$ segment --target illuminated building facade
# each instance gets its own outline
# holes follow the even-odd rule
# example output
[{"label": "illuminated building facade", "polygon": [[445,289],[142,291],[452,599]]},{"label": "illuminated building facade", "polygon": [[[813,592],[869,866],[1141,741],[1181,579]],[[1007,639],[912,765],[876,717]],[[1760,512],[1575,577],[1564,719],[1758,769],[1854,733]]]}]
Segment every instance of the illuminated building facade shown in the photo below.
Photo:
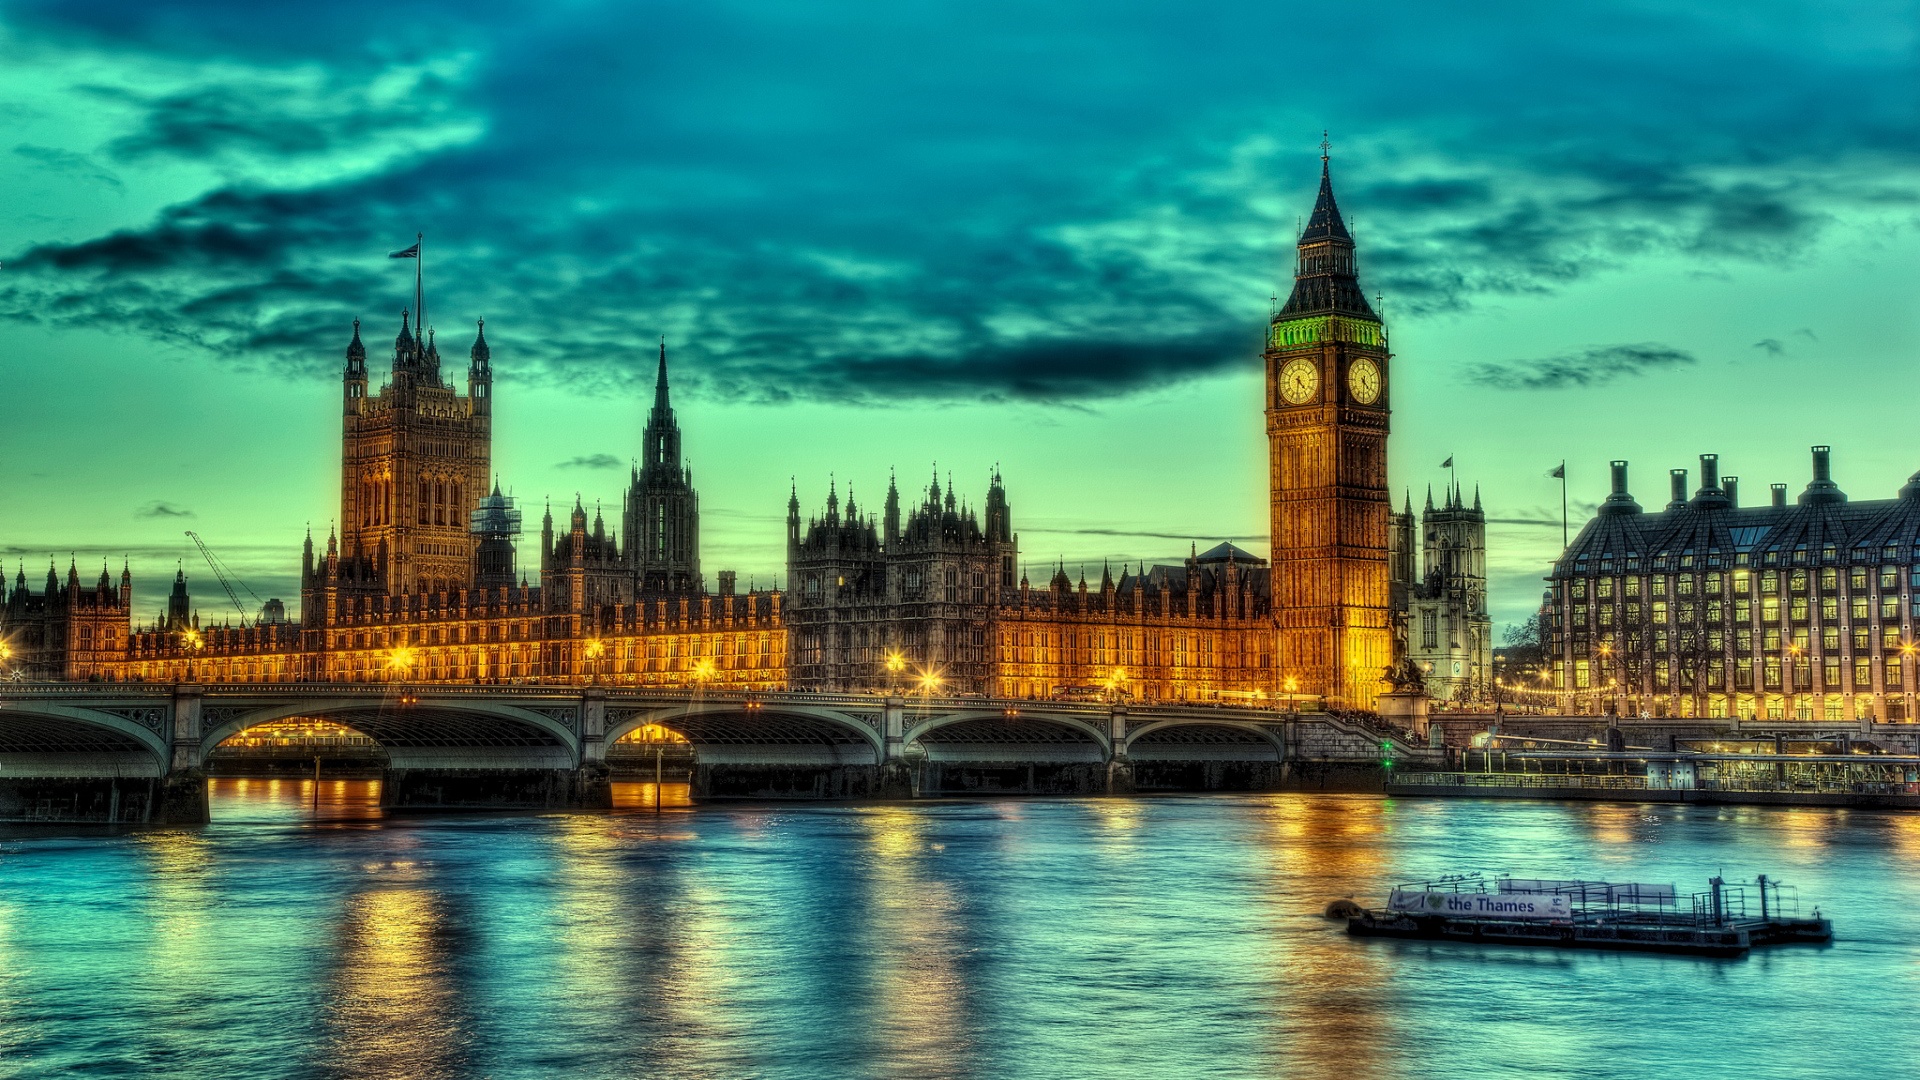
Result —
[{"label": "illuminated building facade", "polygon": [[1178,563],[1114,575],[1107,569],[1096,592],[1082,578],[1076,589],[1060,566],[1047,587],[1036,591],[1023,575],[1016,584],[1018,542],[1002,477],[995,473],[986,494],[984,520],[959,501],[950,479],[944,493],[937,476],[902,521],[899,491],[891,481],[880,518],[862,514],[850,490],[844,510],[831,485],[825,513],[801,524],[797,493],[789,500],[787,621],[792,638],[792,685],[827,690],[856,690],[878,687],[1023,698],[1078,695],[1161,700],[1267,700],[1276,689],[1267,562],[1227,543]]},{"label": "illuminated building facade", "polygon": [[143,630],[130,631],[130,577],[117,592],[79,590],[72,570],[67,587],[36,598],[20,583],[9,599],[4,633],[23,650],[18,669],[35,677],[174,682],[548,682],[770,689],[787,685],[786,639],[779,592],[735,593],[733,574],[722,571],[717,595],[703,591],[697,555],[697,499],[680,458],[680,433],[668,402],[663,346],[653,412],[643,436],[647,457],[627,495],[630,546],[624,549],[596,512],[591,529],[578,499],[564,531],[556,531],[549,512],[542,531],[539,584],[516,580],[513,550],[521,513],[496,483],[489,493],[491,356],[483,328],[472,347],[467,396],[442,383],[431,330],[422,344],[402,318],[390,381],[371,399],[358,323],[346,355],[342,529],[317,552],[311,536],[303,545],[301,622],[261,620],[245,626],[203,625],[191,614],[184,573],[177,575],[166,618]]},{"label": "illuminated building facade", "polygon": [[1280,669],[1333,706],[1369,710],[1383,687],[1382,675],[1394,660],[1388,559],[1390,500],[1386,483],[1390,392],[1388,348],[1384,326],[1359,287],[1353,241],[1339,214],[1324,153],[1323,174],[1314,211],[1299,239],[1295,283],[1288,300],[1272,317],[1265,354],[1273,599]]},{"label": "illuminated building facade", "polygon": [[1026,581],[998,608],[992,632],[999,662],[997,686],[1003,697],[1045,697],[1105,690],[1117,696],[1149,701],[1211,701],[1256,705],[1300,689],[1276,678],[1269,570],[1266,561],[1224,542],[1177,564],[1160,564],[1122,572],[1117,582],[1105,568],[1097,592],[1082,579],[1074,586],[1059,566],[1045,590],[1033,590]]},{"label": "illuminated building facade", "polygon": [[1612,462],[1612,491],[1553,568],[1543,605],[1554,677],[1573,711],[1615,711],[1658,715],[1844,721],[1915,719],[1915,623],[1920,607],[1920,474],[1889,500],[1854,502],[1832,480],[1828,447],[1812,447],[1812,479],[1790,504],[1785,484],[1773,484],[1767,505],[1741,507],[1736,477],[1719,478],[1716,456],[1702,455],[1700,487],[1689,494],[1687,469],[1671,471],[1671,499],[1660,512],[1646,513],[1628,491],[1626,461]]},{"label": "illuminated building facade", "polygon": [[132,591],[131,574],[125,566],[116,588],[104,563],[99,578],[91,587],[82,587],[75,563],[71,562],[64,586],[50,563],[43,592],[35,594],[28,586],[22,567],[0,613],[0,669],[26,679],[83,681],[113,678],[127,649]]},{"label": "illuminated building facade", "polygon": [[471,347],[466,396],[441,379],[440,357],[432,330],[414,334],[404,311],[387,382],[371,397],[365,352],[356,319],[343,370],[343,430],[340,544],[346,586],[360,592],[445,592],[472,586],[476,553],[469,529],[470,515],[486,492],[490,478],[491,382],[490,352],[482,324]]},{"label": "illuminated building facade", "polygon": [[1417,522],[1409,499],[1405,510],[1391,515],[1390,564],[1393,610],[1401,626],[1408,658],[1426,675],[1425,690],[1437,702],[1466,703],[1485,699],[1492,676],[1492,627],[1487,598],[1486,555],[1486,520],[1477,487],[1470,507],[1460,489],[1451,483],[1437,508],[1430,490]]}]

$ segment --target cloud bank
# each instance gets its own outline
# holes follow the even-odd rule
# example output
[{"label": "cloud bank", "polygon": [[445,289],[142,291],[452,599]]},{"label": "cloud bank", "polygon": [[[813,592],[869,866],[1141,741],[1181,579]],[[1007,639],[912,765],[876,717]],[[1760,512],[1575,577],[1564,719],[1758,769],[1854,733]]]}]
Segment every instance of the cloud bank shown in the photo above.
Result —
[{"label": "cloud bank", "polygon": [[[796,19],[787,5],[746,1],[682,7],[586,3],[553,10],[412,0],[398,10],[353,1],[296,11],[192,1],[156,8],[115,0],[38,0],[0,8],[13,48],[89,61],[48,65],[43,109],[89,117],[62,146],[44,137],[13,148],[18,165],[105,188],[179,191],[151,214],[50,223],[1,254],[0,318],[121,331],[212,362],[312,379],[335,373],[352,317],[366,317],[370,341],[394,330],[412,282],[383,255],[425,231],[431,318],[459,352],[483,315],[501,375],[593,392],[649,380],[656,335],[676,341],[679,372],[705,392],[743,400],[1086,402],[1249,367],[1269,295],[1287,291],[1293,225],[1311,204],[1319,129],[1334,128],[1336,181],[1360,244],[1364,285],[1385,295],[1389,316],[1465,310],[1490,298],[1545,292],[1658,257],[1700,266],[1795,259],[1839,218],[1869,214],[1911,223],[1920,204],[1920,91],[1908,9],[1838,11],[1813,3],[1680,13],[1614,3],[1577,11],[1501,2],[1466,13],[1393,3],[1370,17],[1365,73],[1300,80],[1301,43],[1349,40],[1350,14],[1323,6],[1224,4],[1202,11],[1135,4],[852,6]],[[1474,370],[1481,384],[1522,390],[1591,385],[1693,361],[1667,346],[1619,345]]]}]

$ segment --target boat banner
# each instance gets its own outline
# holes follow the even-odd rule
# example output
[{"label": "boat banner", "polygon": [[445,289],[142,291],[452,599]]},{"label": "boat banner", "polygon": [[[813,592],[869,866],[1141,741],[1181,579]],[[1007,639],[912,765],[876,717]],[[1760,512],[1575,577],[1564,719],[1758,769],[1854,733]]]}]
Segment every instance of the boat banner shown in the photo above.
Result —
[{"label": "boat banner", "polygon": [[1466,893],[1394,890],[1389,896],[1389,910],[1418,914],[1534,920],[1564,920],[1573,918],[1570,902],[1566,896],[1534,893]]}]

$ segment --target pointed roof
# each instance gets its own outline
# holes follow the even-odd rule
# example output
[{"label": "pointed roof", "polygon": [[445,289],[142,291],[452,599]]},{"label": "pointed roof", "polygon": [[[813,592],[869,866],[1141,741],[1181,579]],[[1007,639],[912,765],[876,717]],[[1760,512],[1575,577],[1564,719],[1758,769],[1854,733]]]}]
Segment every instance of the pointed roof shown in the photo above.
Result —
[{"label": "pointed roof", "polygon": [[1295,285],[1284,306],[1272,316],[1275,322],[1304,315],[1342,313],[1380,321],[1359,286],[1354,259],[1354,243],[1337,208],[1330,176],[1330,165],[1323,145],[1321,185],[1313,214],[1298,240],[1298,257]]},{"label": "pointed roof", "polygon": [[364,361],[366,357],[366,352],[360,336],[360,321],[357,317],[353,322],[353,334],[346,354],[348,361]]},{"label": "pointed roof", "polygon": [[1333,238],[1351,242],[1352,238],[1345,225],[1337,205],[1330,178],[1330,163],[1328,155],[1323,151],[1322,159],[1323,167],[1320,185],[1314,209],[1305,229],[1300,236],[1301,242]]},{"label": "pointed roof", "polygon": [[667,351],[662,334],[659,345],[659,355],[656,380],[654,411],[658,413],[670,413],[668,373],[667,366]]},{"label": "pointed roof", "polygon": [[1265,566],[1267,561],[1229,542],[1221,542],[1193,559],[1198,563],[1224,563],[1230,561],[1237,563],[1259,566]]},{"label": "pointed roof", "polygon": [[490,349],[484,337],[484,318],[479,318],[477,322],[477,331],[475,341],[470,351],[470,358],[476,364],[484,364],[490,361]]}]

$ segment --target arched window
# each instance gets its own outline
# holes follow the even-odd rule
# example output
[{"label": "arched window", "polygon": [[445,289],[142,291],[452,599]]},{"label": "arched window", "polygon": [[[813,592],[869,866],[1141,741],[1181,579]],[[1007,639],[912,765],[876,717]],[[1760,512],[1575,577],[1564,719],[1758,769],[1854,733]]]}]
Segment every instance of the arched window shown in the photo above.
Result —
[{"label": "arched window", "polygon": [[427,480],[422,480],[419,485],[418,518],[418,524],[425,525],[430,523],[431,501],[431,485]]}]

